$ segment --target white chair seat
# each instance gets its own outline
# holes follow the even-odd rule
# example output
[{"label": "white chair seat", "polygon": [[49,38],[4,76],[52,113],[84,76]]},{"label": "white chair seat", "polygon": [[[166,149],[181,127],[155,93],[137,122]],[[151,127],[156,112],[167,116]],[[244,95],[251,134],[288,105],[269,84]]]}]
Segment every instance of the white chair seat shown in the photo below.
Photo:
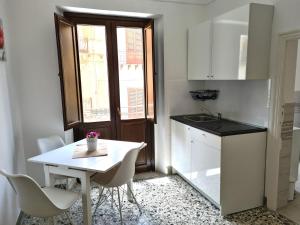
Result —
[{"label": "white chair seat", "polygon": [[53,217],[63,213],[65,214],[71,224],[73,224],[69,216],[66,212],[79,198],[79,194],[74,192],[62,190],[57,188],[41,188],[39,184],[29,176],[20,174],[15,175],[6,173],[4,170],[0,170],[0,175],[5,176],[11,185],[13,189],[17,194],[19,206],[21,210],[20,219],[20,224],[22,224],[23,213],[36,217],[47,218],[49,223],[53,224]]},{"label": "white chair seat", "polygon": [[76,201],[76,200],[80,198],[80,194],[78,193],[67,191],[61,189],[48,187],[44,187],[46,188],[42,188],[42,189],[48,197],[48,198],[52,200],[53,204],[55,204],[55,206],[62,210],[65,210],[71,207]]},{"label": "white chair seat", "polygon": [[113,178],[118,170],[120,166],[120,164],[118,164],[118,165],[114,167],[108,171],[104,173],[96,173],[92,175],[91,179],[92,181],[97,183],[97,184],[102,186],[103,187],[110,187],[109,184],[110,182]]}]

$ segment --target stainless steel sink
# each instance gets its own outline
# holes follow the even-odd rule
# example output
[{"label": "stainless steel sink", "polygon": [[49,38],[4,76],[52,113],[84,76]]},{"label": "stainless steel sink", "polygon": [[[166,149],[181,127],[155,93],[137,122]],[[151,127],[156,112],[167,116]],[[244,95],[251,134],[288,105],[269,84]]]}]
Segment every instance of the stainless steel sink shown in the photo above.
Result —
[{"label": "stainless steel sink", "polygon": [[198,114],[200,115],[192,115],[184,116],[184,119],[189,120],[195,122],[207,122],[214,121],[218,120],[218,118],[210,115],[202,114]]}]

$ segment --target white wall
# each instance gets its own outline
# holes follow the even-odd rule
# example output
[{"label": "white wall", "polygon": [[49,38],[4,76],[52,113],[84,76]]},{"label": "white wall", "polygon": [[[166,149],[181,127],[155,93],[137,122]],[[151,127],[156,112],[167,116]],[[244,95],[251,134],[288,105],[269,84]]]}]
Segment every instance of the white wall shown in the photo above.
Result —
[{"label": "white wall", "polygon": [[299,93],[300,89],[300,39],[298,42],[298,46],[297,61],[297,67],[296,72],[295,87],[295,91],[298,91]]},{"label": "white wall", "polygon": [[295,82],[295,100],[296,104],[294,118],[294,126],[296,127],[300,127],[300,40],[298,40],[298,44],[297,61],[296,75]]},{"label": "white wall", "polygon": [[[7,17],[6,10],[7,8],[5,0],[0,0],[0,18],[2,19],[5,33],[5,45],[7,56],[7,61],[3,62],[0,61],[0,122],[1,126],[0,133],[0,169],[5,169],[6,171],[11,173],[24,172],[24,155],[22,149],[21,136],[20,131],[17,102],[13,84],[13,78],[10,71],[11,59],[9,38],[10,40],[9,23]],[[12,188],[4,177],[0,176],[0,225],[15,224],[19,211],[16,199],[16,196]]]},{"label": "white wall", "polygon": [[[161,65],[158,77],[159,81],[158,124],[156,128],[157,134],[156,163],[159,170],[166,172],[170,162],[170,132],[169,115],[175,113],[199,112],[199,106],[187,96],[188,91],[194,84],[187,81],[187,30],[188,26],[199,23],[205,15],[201,6],[170,3],[146,0],[113,0],[109,1],[103,0],[77,0],[73,1],[63,0],[56,0],[52,1],[44,0],[37,1],[33,0],[22,1],[10,0],[8,4],[8,14],[11,21],[11,28],[12,56],[14,60],[13,72],[18,80],[16,87],[19,91],[20,103],[22,115],[22,124],[24,136],[24,145],[26,159],[37,154],[36,139],[42,136],[46,136],[54,133],[63,136],[63,123],[61,105],[59,80],[57,75],[58,71],[56,44],[53,17],[56,6],[69,6],[111,10],[144,12],[162,16],[158,22],[158,28],[159,52],[158,57]],[[27,169],[30,174],[42,181],[42,172],[35,165],[27,163]]]},{"label": "white wall", "polygon": [[[207,8],[209,17],[213,17],[224,13],[249,3],[256,3],[267,4],[271,4],[273,5],[276,0],[216,0],[215,2],[209,5],[208,6]],[[290,0],[285,0],[288,1]]]},{"label": "white wall", "polygon": [[[278,60],[279,46],[279,34],[296,30],[300,30],[300,16],[299,12],[300,6],[300,1],[296,0],[275,0],[275,9],[273,25],[273,35],[271,53],[271,66],[272,82],[274,86],[275,86],[279,72],[278,69],[279,58]],[[269,208],[276,209],[278,201],[277,196],[278,177],[277,171],[279,171],[280,150],[279,145],[280,142],[276,142],[277,132],[271,130],[268,137],[267,167],[266,182],[266,190],[268,201]],[[270,116],[269,118],[270,124],[276,122],[274,117]],[[272,88],[271,96],[274,97],[278,91]]]},{"label": "white wall", "polygon": [[256,80],[252,81],[205,81],[205,88],[210,89],[216,89],[220,91],[218,99],[214,101],[207,101],[206,104],[212,112],[222,112],[223,117],[238,121],[252,124],[267,127],[268,125],[269,96],[269,80]]}]

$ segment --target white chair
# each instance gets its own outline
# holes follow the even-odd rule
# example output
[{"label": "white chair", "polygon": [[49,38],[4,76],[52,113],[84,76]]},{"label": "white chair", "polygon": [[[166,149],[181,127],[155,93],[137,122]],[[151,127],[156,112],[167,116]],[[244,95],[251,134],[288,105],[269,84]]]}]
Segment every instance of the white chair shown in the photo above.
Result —
[{"label": "white chair", "polygon": [[[66,215],[71,224],[73,224],[69,216],[66,212],[75,202],[81,196],[77,193],[63,190],[62,189],[45,187],[47,188],[41,188],[37,182],[30,177],[26,175],[13,175],[9,174],[2,170],[0,170],[0,174],[6,177],[9,182],[16,193],[20,207],[23,212],[27,214],[35,217],[46,218],[50,223],[54,223],[54,217],[62,213]],[[21,221],[22,224],[22,218]]]},{"label": "white chair", "polygon": [[[37,139],[37,143],[39,150],[40,154],[42,154],[55,149],[65,146],[65,144],[61,137],[56,135],[55,135],[44,138],[41,138]],[[68,189],[70,188],[69,181],[67,176],[59,175],[52,175],[55,181],[58,180],[65,180],[66,182],[66,189]]]},{"label": "white chair", "polygon": [[[99,197],[94,213],[95,213],[98,207],[104,202],[106,198],[103,200],[102,198],[105,187],[109,191],[113,202],[113,191],[115,187],[117,189],[118,199],[118,204],[117,206],[119,210],[121,224],[123,224],[122,213],[122,208],[120,194],[120,187],[129,182],[133,177],[135,173],[135,163],[138,155],[141,149],[143,149],[146,145],[145,143],[141,143],[140,147],[130,150],[125,156],[121,163],[117,166],[105,173],[97,173],[92,177],[92,181],[96,182],[96,183],[101,186],[100,191]],[[128,184],[128,188],[141,214],[142,211],[138,203],[130,186]],[[111,193],[110,189],[111,187]]]}]

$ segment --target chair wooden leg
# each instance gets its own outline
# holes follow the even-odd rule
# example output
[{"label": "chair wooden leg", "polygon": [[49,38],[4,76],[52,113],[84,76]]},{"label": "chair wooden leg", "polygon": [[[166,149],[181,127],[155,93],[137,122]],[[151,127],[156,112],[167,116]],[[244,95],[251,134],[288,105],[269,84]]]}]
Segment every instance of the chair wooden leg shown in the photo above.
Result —
[{"label": "chair wooden leg", "polygon": [[119,206],[119,211],[120,217],[121,225],[123,225],[122,211],[122,207],[120,198],[120,194],[119,187],[117,187],[118,198]]}]

